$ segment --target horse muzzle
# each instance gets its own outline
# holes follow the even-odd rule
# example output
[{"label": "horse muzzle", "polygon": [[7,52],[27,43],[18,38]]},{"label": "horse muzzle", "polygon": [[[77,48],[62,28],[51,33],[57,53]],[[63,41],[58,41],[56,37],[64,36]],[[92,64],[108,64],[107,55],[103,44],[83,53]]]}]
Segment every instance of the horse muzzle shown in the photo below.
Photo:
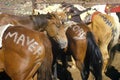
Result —
[{"label": "horse muzzle", "polygon": [[66,48],[68,43],[66,42],[68,41],[61,41],[58,43],[60,48],[62,49]]}]

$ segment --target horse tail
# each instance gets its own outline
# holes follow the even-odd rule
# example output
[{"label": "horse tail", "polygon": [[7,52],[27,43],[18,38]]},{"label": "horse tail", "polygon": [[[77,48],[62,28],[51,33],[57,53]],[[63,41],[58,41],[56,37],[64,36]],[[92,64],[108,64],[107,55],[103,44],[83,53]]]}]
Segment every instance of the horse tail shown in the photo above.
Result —
[{"label": "horse tail", "polygon": [[95,39],[92,33],[93,32],[87,32],[87,42],[88,40],[87,45],[88,45],[87,48],[86,56],[85,61],[86,61],[85,64],[88,65],[89,63],[89,67],[94,76],[95,76],[96,80],[102,80],[102,69],[103,61],[101,52],[97,44],[96,43]]},{"label": "horse tail", "polygon": [[45,58],[43,62],[39,68],[37,72],[38,76],[37,75],[37,80],[52,80],[52,75],[51,66],[49,64],[48,60]]},{"label": "horse tail", "polygon": [[[42,62],[41,65],[37,71],[37,76],[38,74],[37,79],[38,80],[52,80],[52,63],[53,59],[52,48],[51,43],[48,42],[47,44],[44,40],[45,48],[45,57]],[[48,45],[49,45],[49,46],[48,47]]]},{"label": "horse tail", "polygon": [[112,60],[113,62],[116,52],[119,51],[120,53],[120,44],[116,44],[110,51],[109,57],[110,55],[109,61],[108,59],[107,69],[111,68]]}]

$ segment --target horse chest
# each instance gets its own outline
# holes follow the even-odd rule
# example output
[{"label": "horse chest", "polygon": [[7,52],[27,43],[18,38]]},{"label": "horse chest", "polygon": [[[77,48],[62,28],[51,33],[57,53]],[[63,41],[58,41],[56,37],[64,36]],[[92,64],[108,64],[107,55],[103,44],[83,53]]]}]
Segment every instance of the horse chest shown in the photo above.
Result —
[{"label": "horse chest", "polygon": [[34,52],[34,54],[39,53],[41,50],[41,46],[39,46],[39,44],[35,39],[30,37],[31,36],[27,36],[24,34],[20,34],[17,32],[8,32],[5,37],[5,40],[9,39],[7,40],[11,39],[18,47],[19,45],[23,47],[23,48],[27,46],[27,50],[31,52]]}]

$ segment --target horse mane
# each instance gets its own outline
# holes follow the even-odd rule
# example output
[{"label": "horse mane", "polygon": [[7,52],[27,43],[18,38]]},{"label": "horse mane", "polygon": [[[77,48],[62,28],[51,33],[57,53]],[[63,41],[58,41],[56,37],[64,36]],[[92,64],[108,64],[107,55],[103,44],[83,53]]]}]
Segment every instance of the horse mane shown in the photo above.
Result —
[{"label": "horse mane", "polygon": [[[87,32],[87,45],[88,43],[86,55],[84,62],[86,66],[90,66],[89,67],[93,74],[94,74],[94,73],[97,69],[97,74],[94,75],[101,75],[99,77],[100,79],[98,80],[101,80],[102,76],[101,72],[102,72],[103,61],[102,54],[98,46],[95,41],[95,39],[92,33],[93,32]],[[93,69],[90,68],[91,66],[92,68]]]},{"label": "horse mane", "polygon": [[39,30],[37,29],[42,28],[44,29],[46,25],[47,27],[47,22],[48,24],[46,17],[45,16],[47,15],[43,14],[40,14],[42,15],[30,15],[30,17],[33,21],[33,23],[34,23],[36,27],[35,26],[35,30]]},{"label": "horse mane", "polygon": [[52,18],[55,17],[56,18],[55,14],[51,13],[46,13],[48,14],[42,14],[34,15],[30,15],[30,17],[33,21],[36,27],[35,26],[35,30],[40,30],[38,29],[43,30],[45,29],[45,28],[48,24],[48,20],[54,19]]}]

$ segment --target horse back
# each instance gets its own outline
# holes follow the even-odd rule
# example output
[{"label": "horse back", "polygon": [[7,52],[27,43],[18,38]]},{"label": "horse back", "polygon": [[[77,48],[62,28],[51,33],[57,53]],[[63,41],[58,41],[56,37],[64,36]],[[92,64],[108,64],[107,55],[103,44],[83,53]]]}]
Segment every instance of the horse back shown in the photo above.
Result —
[{"label": "horse back", "polygon": [[43,42],[44,41],[47,43],[49,43],[47,36],[42,32],[37,32],[33,30],[31,30],[18,26],[19,27],[15,27],[12,26],[8,28],[5,32],[3,36],[3,40],[1,41],[3,41],[2,45],[3,43],[3,48],[8,49],[6,50],[14,51],[21,54],[27,55],[29,54],[34,55],[38,54],[40,55],[44,53],[45,52],[45,48]]},{"label": "horse back", "polygon": [[0,15],[0,25],[10,24],[22,26],[26,26],[24,27],[30,26],[27,28],[32,28],[32,27],[34,24],[31,18],[29,17],[31,16],[21,16],[9,14],[3,13],[1,14]]},{"label": "horse back", "polygon": [[80,23],[81,24],[73,25],[69,28],[68,27],[67,34],[68,39],[69,43],[69,46],[71,50],[72,51],[75,58],[79,60],[80,58],[82,63],[83,62],[86,54],[85,55],[87,48],[87,38],[86,40],[87,32],[89,32],[90,31],[88,27],[84,24]]}]

